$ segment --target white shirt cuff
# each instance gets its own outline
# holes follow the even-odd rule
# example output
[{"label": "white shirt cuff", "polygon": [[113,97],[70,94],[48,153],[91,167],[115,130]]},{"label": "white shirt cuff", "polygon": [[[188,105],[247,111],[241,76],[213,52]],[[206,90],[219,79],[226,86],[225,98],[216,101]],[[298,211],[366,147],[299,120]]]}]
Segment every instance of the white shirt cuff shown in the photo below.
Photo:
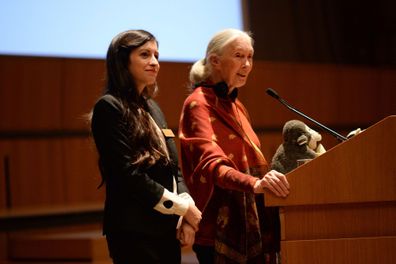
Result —
[{"label": "white shirt cuff", "polygon": [[179,195],[175,194],[171,192],[166,189],[164,189],[164,191],[163,195],[160,200],[154,207],[154,209],[164,214],[174,214],[182,216],[184,216],[191,202],[194,203],[194,202],[191,197],[188,193],[183,193]]}]

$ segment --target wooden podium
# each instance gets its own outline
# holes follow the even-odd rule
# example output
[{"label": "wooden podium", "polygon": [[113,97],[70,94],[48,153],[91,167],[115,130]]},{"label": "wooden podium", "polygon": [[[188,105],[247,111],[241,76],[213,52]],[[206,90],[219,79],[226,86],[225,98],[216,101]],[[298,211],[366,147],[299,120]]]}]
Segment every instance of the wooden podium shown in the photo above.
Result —
[{"label": "wooden podium", "polygon": [[287,178],[290,184],[290,195],[286,198],[279,198],[267,192],[265,202],[267,206],[279,206],[281,221],[281,263],[286,264],[367,263],[396,263],[396,115],[385,118],[361,133],[329,150],[324,154],[288,173]]}]

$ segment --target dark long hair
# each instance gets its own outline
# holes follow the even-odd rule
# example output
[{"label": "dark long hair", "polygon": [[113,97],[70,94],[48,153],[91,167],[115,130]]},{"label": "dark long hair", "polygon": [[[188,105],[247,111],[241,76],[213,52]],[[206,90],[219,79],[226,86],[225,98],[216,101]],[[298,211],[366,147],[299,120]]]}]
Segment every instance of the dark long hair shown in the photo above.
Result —
[{"label": "dark long hair", "polygon": [[117,35],[113,39],[108,49],[106,60],[106,84],[104,93],[112,95],[118,99],[123,107],[123,117],[128,130],[130,139],[135,149],[131,162],[140,166],[147,167],[159,161],[167,162],[166,154],[161,148],[160,140],[147,112],[147,105],[146,100],[155,95],[157,88],[156,83],[151,87],[146,87],[140,95],[138,91],[133,77],[129,71],[129,65],[134,62],[130,60],[130,55],[132,51],[150,41],[157,41],[151,33],[143,30],[128,30]]}]

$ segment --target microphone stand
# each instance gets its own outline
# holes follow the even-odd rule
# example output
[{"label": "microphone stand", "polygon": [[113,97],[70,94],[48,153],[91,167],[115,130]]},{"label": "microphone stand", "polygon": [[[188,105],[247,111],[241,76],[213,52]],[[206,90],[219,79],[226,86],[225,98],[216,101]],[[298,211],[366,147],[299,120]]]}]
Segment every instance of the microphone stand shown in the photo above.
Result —
[{"label": "microphone stand", "polygon": [[331,129],[327,127],[315,120],[308,116],[291,106],[274,91],[273,89],[269,88],[266,90],[267,94],[276,99],[290,110],[300,115],[308,120],[312,122],[324,130],[330,133],[337,138],[340,142],[347,140],[347,138],[343,136]]}]

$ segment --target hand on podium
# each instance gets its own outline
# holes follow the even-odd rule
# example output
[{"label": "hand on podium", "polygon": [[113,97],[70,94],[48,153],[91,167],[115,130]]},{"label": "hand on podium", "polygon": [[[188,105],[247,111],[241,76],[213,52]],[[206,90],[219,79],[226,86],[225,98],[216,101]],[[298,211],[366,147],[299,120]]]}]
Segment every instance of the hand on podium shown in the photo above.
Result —
[{"label": "hand on podium", "polygon": [[277,171],[273,170],[272,170],[267,173],[266,173],[262,179],[256,181],[254,188],[254,192],[257,193],[263,193],[265,189],[269,189],[272,192],[277,196],[282,197],[286,197],[289,193],[289,189],[290,187],[285,175]]}]

